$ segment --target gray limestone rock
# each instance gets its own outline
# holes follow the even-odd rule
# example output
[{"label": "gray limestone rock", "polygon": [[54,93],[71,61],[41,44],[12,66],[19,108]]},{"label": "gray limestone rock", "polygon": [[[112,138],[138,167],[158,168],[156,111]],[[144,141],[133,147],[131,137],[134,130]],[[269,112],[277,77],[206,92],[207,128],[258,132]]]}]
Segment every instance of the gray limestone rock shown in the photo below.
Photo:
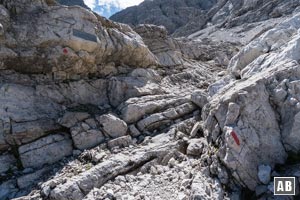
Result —
[{"label": "gray limestone rock", "polygon": [[18,150],[23,167],[40,167],[45,164],[51,164],[58,161],[66,156],[72,155],[73,148],[72,145],[72,140],[65,134],[56,134],[54,135],[50,135],[40,139],[34,142],[21,146]]},{"label": "gray limestone rock", "polygon": [[[271,188],[270,173],[276,164],[284,165],[290,152],[300,153],[299,123],[300,101],[299,33],[299,1],[214,0],[208,1],[184,0],[161,0],[145,1],[138,7],[128,9],[139,11],[132,15],[125,10],[124,20],[133,17],[137,22],[160,22],[167,27],[144,24],[131,28],[127,25],[112,22],[78,6],[62,6],[51,0],[0,0],[0,142],[1,178],[0,199],[14,198],[39,200],[46,199],[61,200],[76,199],[97,200],[104,197],[120,199],[150,199],[158,197],[162,199],[223,199],[234,197],[241,198],[240,188],[247,188],[256,192],[259,197],[268,195],[267,187]],[[49,177],[45,170],[35,171],[47,164],[53,176]],[[35,191],[30,191],[30,186],[40,180],[48,180],[38,185]],[[19,158],[23,167],[33,169],[20,171],[16,167]],[[288,169],[286,175],[297,175],[298,171]],[[168,31],[176,36],[193,34],[187,37],[177,38],[168,35]],[[223,188],[229,188],[235,193],[227,195]],[[148,19],[149,12],[154,18]],[[10,150],[14,155],[5,153]],[[70,155],[62,162],[57,162]]]},{"label": "gray limestone rock", "polygon": [[116,138],[121,137],[126,135],[127,131],[128,128],[126,123],[122,120],[115,116],[111,114],[105,114],[107,115],[102,115],[97,117],[97,119],[103,129],[104,133],[108,135],[109,137]]},{"label": "gray limestone rock", "polygon": [[[299,47],[299,31],[298,31],[300,15],[296,14],[279,24],[256,39],[248,45],[244,47],[236,57],[232,58],[230,68],[233,74],[237,74],[243,78],[232,82],[213,96],[211,101],[205,106],[202,116],[205,120],[204,125],[205,132],[208,137],[216,137],[212,135],[217,128],[223,144],[219,140],[219,150],[217,154],[227,168],[233,173],[233,177],[243,185],[252,190],[262,183],[267,184],[270,180],[270,175],[271,169],[276,164],[284,164],[289,152],[299,152],[298,132],[292,127],[297,127],[298,113],[297,105],[299,101],[299,93],[297,80],[300,78],[298,56],[295,52]],[[269,167],[258,167],[263,163],[268,163]],[[265,52],[264,47],[267,46],[269,50]],[[259,176],[251,176],[251,174],[259,174]],[[286,37],[291,34],[294,37]],[[287,43],[281,41],[289,41],[287,46]]]}]

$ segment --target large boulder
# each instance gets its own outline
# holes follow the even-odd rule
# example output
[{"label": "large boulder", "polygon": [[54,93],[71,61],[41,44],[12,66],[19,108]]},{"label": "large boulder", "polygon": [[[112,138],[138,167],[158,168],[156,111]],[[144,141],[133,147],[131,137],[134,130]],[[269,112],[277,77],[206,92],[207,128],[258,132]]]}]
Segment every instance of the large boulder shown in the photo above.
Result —
[{"label": "large boulder", "polygon": [[[289,152],[299,153],[300,149],[299,128],[297,130],[300,107],[299,98],[300,92],[299,88],[300,68],[298,61],[300,57],[299,50],[299,33],[295,27],[300,27],[300,15],[298,14],[280,24],[258,38],[253,44],[262,44],[268,47],[270,51],[262,51],[258,54],[254,53],[250,48],[257,48],[251,43],[247,46],[231,61],[232,65],[231,71],[243,79],[233,81],[220,91],[213,95],[212,100],[204,107],[203,112],[205,134],[210,143],[218,146],[218,150],[216,154],[224,165],[228,168],[232,175],[240,184],[253,190],[260,184],[260,179],[258,170],[260,165],[267,165],[274,169],[276,164],[284,164],[288,156]],[[239,68],[232,67],[239,66]]]},{"label": "large boulder", "polygon": [[126,122],[111,114],[107,114],[97,117],[97,119],[98,121],[102,127],[105,134],[107,134],[109,137],[116,138],[124,136],[127,134],[127,130],[128,128]]},{"label": "large boulder", "polygon": [[[75,79],[81,76],[86,77],[91,74],[100,74],[104,64],[111,62],[137,67],[145,67],[158,64],[156,59],[143,42],[140,36],[133,31],[129,26],[112,22],[103,18],[92,12],[77,6],[68,7],[47,5],[47,1],[41,0],[33,4],[30,0],[23,0],[21,1],[4,1],[4,5],[8,8],[9,13],[14,15],[12,26],[4,33],[6,38],[3,42],[3,47],[8,47],[8,50],[4,52],[0,51],[0,57],[8,51],[14,52],[3,58],[4,68],[14,70],[25,73],[46,73],[51,74],[60,79]],[[32,17],[33,13],[36,17]],[[18,44],[16,49],[15,44]]]}]

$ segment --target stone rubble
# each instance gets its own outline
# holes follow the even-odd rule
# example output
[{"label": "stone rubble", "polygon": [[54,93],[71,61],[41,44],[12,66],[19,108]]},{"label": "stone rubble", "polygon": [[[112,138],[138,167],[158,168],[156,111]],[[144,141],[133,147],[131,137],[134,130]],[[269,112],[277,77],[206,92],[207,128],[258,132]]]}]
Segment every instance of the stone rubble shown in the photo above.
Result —
[{"label": "stone rubble", "polygon": [[[152,25],[140,25],[134,28],[108,20],[90,11],[77,6],[63,6],[48,0],[1,0],[0,6],[0,199],[39,200],[153,199],[178,199],[182,200],[197,199],[273,199],[273,176],[296,176],[296,200],[299,196],[299,161],[300,139],[299,134],[300,88],[299,41],[300,15],[296,12],[298,4],[279,0],[275,2],[265,1],[262,8],[250,0],[244,0],[241,5],[221,0],[208,11],[213,24],[186,38],[172,38],[164,27]],[[255,12],[263,13],[262,17],[252,16]]]}]

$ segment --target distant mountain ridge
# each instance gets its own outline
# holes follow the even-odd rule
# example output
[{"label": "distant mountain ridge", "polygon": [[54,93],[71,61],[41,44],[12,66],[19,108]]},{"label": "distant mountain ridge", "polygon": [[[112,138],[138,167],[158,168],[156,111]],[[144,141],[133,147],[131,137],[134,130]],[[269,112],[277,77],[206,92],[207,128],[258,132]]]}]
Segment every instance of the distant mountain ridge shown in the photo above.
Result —
[{"label": "distant mountain ridge", "polygon": [[187,24],[191,21],[197,18],[204,18],[204,17],[208,10],[212,8],[217,2],[217,0],[154,0],[152,1],[146,1],[142,2],[139,6],[130,7],[120,12],[113,15],[110,19],[115,21],[133,25],[143,24],[143,23],[159,25],[163,25],[167,28],[168,32],[172,34],[181,27]]},{"label": "distant mountain ridge", "polygon": [[218,25],[219,28],[226,28],[240,25],[248,23],[263,21],[271,18],[275,18],[291,14],[300,2],[292,0],[223,0],[146,0],[138,6],[131,7],[123,10],[113,16],[109,19],[119,22],[135,26],[139,24],[152,24],[165,26],[170,34],[174,36],[187,36],[212,25]]}]

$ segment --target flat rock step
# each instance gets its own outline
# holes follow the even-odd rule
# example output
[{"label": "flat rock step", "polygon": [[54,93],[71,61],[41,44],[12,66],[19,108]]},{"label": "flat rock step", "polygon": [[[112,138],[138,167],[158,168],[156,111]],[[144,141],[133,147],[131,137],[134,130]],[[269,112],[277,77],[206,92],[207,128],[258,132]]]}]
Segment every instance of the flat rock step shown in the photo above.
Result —
[{"label": "flat rock step", "polygon": [[196,106],[194,104],[190,103],[185,103],[181,105],[174,108],[171,108],[163,112],[153,114],[146,118],[141,120],[137,123],[137,127],[142,131],[149,130],[153,130],[171,122],[174,120],[184,116],[192,112],[196,109]]},{"label": "flat rock step", "polygon": [[128,123],[134,123],[143,118],[143,116],[163,111],[169,108],[178,106],[185,103],[190,102],[191,100],[190,94],[186,94],[188,95],[177,96],[173,95],[164,95],[146,96],[138,98],[132,98],[128,100],[124,103],[120,105],[118,109],[121,113],[121,116],[124,121]]}]

